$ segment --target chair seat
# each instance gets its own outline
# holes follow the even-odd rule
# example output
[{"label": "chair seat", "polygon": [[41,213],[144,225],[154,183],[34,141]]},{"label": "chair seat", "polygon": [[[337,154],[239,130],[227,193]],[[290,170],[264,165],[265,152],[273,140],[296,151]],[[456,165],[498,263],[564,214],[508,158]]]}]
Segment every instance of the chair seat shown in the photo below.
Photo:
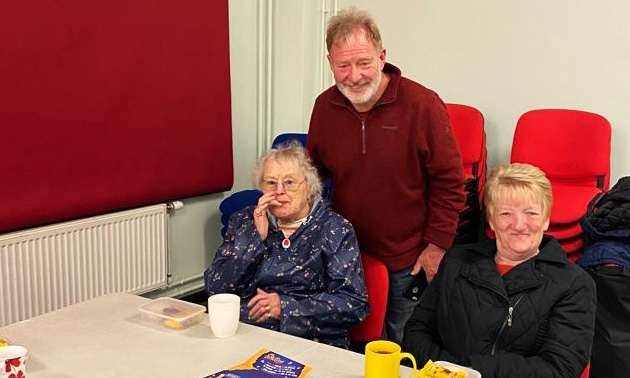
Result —
[{"label": "chair seat", "polygon": [[553,202],[550,220],[550,225],[561,225],[572,224],[578,221],[586,212],[588,204],[597,194],[601,193],[600,189],[593,187],[573,187],[552,183],[552,190]]},{"label": "chair seat", "polygon": [[569,254],[568,252],[566,256],[569,261],[575,263],[582,255],[582,251],[581,249],[578,251],[570,253]]},{"label": "chair seat", "polygon": [[545,233],[546,234],[553,236],[560,241],[568,239],[573,239],[579,236],[583,233],[580,223],[576,223],[565,225],[551,225]]},{"label": "chair seat", "polygon": [[578,238],[573,240],[564,242],[560,242],[560,243],[563,248],[567,253],[568,254],[577,252],[582,250],[583,244],[583,240],[582,238]]},{"label": "chair seat", "polygon": [[589,362],[586,367],[582,374],[581,374],[580,378],[589,378],[590,372],[590,362]]},{"label": "chair seat", "polygon": [[384,323],[389,285],[389,277],[387,269],[384,263],[377,259],[365,253],[361,253],[361,257],[364,270],[366,288],[368,293],[368,299],[370,310],[368,317],[354,327],[351,332],[350,339],[353,341],[370,341],[380,339],[382,332]]}]

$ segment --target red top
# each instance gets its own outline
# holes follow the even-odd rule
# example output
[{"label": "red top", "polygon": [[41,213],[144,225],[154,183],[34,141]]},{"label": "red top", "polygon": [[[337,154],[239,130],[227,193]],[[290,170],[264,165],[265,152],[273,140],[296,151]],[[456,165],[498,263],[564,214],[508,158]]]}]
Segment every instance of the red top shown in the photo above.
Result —
[{"label": "red top", "polygon": [[307,143],[309,152],[323,177],[333,177],[333,209],[351,221],[355,229],[362,252],[366,252],[380,259],[394,272],[411,266],[428,242],[448,249],[456,232],[458,213],[464,202],[464,177],[461,159],[450,125],[446,108],[437,94],[421,85],[401,76],[400,70],[391,64],[386,64],[384,70],[390,80],[380,100],[362,117],[334,85],[317,98],[312,115]]},{"label": "red top", "polygon": [[497,268],[501,276],[505,275],[506,273],[514,267],[513,265],[501,264],[497,263]]}]

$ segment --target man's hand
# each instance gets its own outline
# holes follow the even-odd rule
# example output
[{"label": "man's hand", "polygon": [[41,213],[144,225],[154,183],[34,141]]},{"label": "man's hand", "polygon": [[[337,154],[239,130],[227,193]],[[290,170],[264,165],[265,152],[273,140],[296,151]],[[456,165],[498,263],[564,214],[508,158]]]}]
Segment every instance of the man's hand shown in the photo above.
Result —
[{"label": "man's hand", "polygon": [[268,234],[269,227],[269,223],[266,215],[266,211],[270,205],[282,205],[278,200],[277,202],[274,192],[269,192],[262,195],[259,200],[257,206],[254,210],[254,223],[256,228],[259,233],[262,240],[265,240]]},{"label": "man's hand", "polygon": [[416,275],[422,267],[424,269],[427,277],[427,282],[431,282],[433,278],[437,272],[439,265],[444,255],[445,250],[431,243],[429,243],[425,249],[421,253],[418,257],[416,263],[415,263],[411,273],[412,275]]},{"label": "man's hand", "polygon": [[276,293],[268,293],[259,288],[258,287],[257,293],[247,304],[250,309],[249,313],[249,317],[256,322],[261,322],[273,318],[280,319],[281,309],[281,304],[279,295]]}]

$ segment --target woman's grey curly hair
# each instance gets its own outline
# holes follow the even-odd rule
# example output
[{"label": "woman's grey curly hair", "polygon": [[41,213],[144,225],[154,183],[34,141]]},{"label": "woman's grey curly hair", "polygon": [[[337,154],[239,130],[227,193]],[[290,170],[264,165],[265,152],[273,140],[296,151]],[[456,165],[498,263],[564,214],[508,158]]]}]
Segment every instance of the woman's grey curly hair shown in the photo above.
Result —
[{"label": "woman's grey curly hair", "polygon": [[269,159],[274,159],[278,161],[288,162],[296,164],[304,174],[306,182],[309,188],[311,196],[309,200],[311,204],[315,197],[321,195],[322,191],[322,185],[317,171],[307,153],[305,149],[299,141],[295,140],[291,140],[267,151],[257,162],[253,174],[254,185],[257,189],[262,190],[263,169],[266,163]]}]

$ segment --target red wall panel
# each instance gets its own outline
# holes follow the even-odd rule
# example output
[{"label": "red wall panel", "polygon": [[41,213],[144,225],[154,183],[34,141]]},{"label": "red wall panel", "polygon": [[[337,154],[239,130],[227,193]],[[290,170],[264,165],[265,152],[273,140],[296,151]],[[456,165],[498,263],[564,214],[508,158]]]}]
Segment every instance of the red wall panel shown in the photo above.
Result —
[{"label": "red wall panel", "polygon": [[180,198],[230,189],[233,177],[232,160],[228,24],[228,0],[109,0],[105,1],[63,0],[21,0],[0,2],[0,232]]}]

